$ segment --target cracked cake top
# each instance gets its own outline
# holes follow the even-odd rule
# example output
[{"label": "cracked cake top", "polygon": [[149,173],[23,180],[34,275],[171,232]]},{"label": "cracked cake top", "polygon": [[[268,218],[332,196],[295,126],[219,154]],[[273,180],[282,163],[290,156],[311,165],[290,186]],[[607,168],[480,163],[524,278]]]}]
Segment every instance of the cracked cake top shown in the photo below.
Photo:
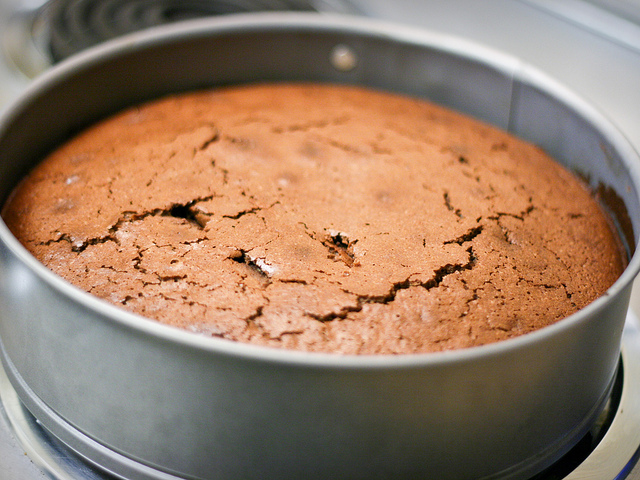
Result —
[{"label": "cracked cake top", "polygon": [[355,87],[313,84],[266,84],[234,87],[176,95],[131,108],[84,131],[52,153],[17,188],[2,213],[11,230],[40,261],[73,284],[137,314],[192,331],[244,342],[302,350],[362,354],[428,352],[479,345],[527,333],[566,317],[600,296],[619,276],[624,266],[621,251],[608,221],[586,188],[571,174],[537,148],[492,127],[424,101]]}]

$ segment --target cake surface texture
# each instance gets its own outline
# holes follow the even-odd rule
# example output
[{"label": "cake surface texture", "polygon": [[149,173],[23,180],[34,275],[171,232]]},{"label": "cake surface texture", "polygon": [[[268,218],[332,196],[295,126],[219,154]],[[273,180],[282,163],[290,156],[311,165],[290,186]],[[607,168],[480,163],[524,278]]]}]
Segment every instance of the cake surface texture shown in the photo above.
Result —
[{"label": "cake surface texture", "polygon": [[72,284],[138,315],[204,335],[282,348],[348,354],[389,354],[440,351],[486,344],[531,332],[572,314],[604,293],[624,270],[623,255],[608,220],[587,188],[574,176],[538,149],[497,129],[425,101],[356,87],[315,84],[257,84],[178,94],[131,108],[92,126],[55,150],[22,181],[4,207],[3,216],[10,229],[37,259]]}]

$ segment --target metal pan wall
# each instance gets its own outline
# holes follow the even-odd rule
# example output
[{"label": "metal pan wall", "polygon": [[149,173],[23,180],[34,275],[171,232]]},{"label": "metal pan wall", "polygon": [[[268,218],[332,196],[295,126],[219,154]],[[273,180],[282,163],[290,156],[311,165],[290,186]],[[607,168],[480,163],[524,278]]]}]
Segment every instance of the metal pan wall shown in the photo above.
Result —
[{"label": "metal pan wall", "polygon": [[[445,479],[527,478],[561,456],[587,431],[605,402],[619,357],[621,336],[631,288],[640,260],[633,256],[627,269],[607,294],[573,316],[533,334],[483,347],[435,354],[354,357],[275,350],[198,336],[128,314],[67,284],[33,259],[4,226],[0,224],[0,348],[8,375],[26,406],[52,431],[92,461],[121,476],[131,478],[357,478],[416,477]],[[518,60],[454,38],[356,18],[323,14],[254,14],[197,21],[135,34],[77,55],[39,78],[0,120],[0,201],[4,201],[21,177],[49,150],[88,124],[126,106],[172,92],[232,83],[269,80],[304,80],[354,83],[426,97],[504,128],[540,145],[603,191],[631,258],[640,227],[640,163],[634,151],[608,120],[560,85]],[[336,47],[346,47],[354,62],[343,63],[336,55]]]}]

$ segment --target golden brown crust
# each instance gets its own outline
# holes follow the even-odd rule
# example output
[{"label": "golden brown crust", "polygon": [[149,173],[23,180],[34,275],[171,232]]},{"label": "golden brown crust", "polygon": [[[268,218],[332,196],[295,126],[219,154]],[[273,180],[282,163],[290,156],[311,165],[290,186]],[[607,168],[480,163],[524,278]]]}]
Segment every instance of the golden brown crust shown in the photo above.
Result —
[{"label": "golden brown crust", "polygon": [[255,85],[174,96],[128,110],[93,127],[58,149],[22,183],[3,213],[10,228],[35,256],[68,281],[133,312],[192,331],[246,342],[304,350],[349,353],[397,353],[435,351],[479,345],[523,334],[550,324],[578,310],[602,294],[622,272],[622,259],[606,219],[583,185],[535,147],[469,118],[418,100],[351,87],[319,85]]}]

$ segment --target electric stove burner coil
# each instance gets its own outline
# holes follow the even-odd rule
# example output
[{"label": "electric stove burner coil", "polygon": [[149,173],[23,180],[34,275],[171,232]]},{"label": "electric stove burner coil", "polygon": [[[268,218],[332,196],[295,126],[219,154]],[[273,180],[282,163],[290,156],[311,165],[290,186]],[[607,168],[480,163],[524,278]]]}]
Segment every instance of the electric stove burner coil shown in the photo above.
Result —
[{"label": "electric stove burner coil", "polygon": [[267,11],[303,11],[318,12],[326,10],[347,12],[349,8],[339,3],[308,0],[52,0],[47,2],[40,13],[49,28],[49,52],[54,63],[85,49],[116,37],[151,27],[183,20],[220,15]]}]

